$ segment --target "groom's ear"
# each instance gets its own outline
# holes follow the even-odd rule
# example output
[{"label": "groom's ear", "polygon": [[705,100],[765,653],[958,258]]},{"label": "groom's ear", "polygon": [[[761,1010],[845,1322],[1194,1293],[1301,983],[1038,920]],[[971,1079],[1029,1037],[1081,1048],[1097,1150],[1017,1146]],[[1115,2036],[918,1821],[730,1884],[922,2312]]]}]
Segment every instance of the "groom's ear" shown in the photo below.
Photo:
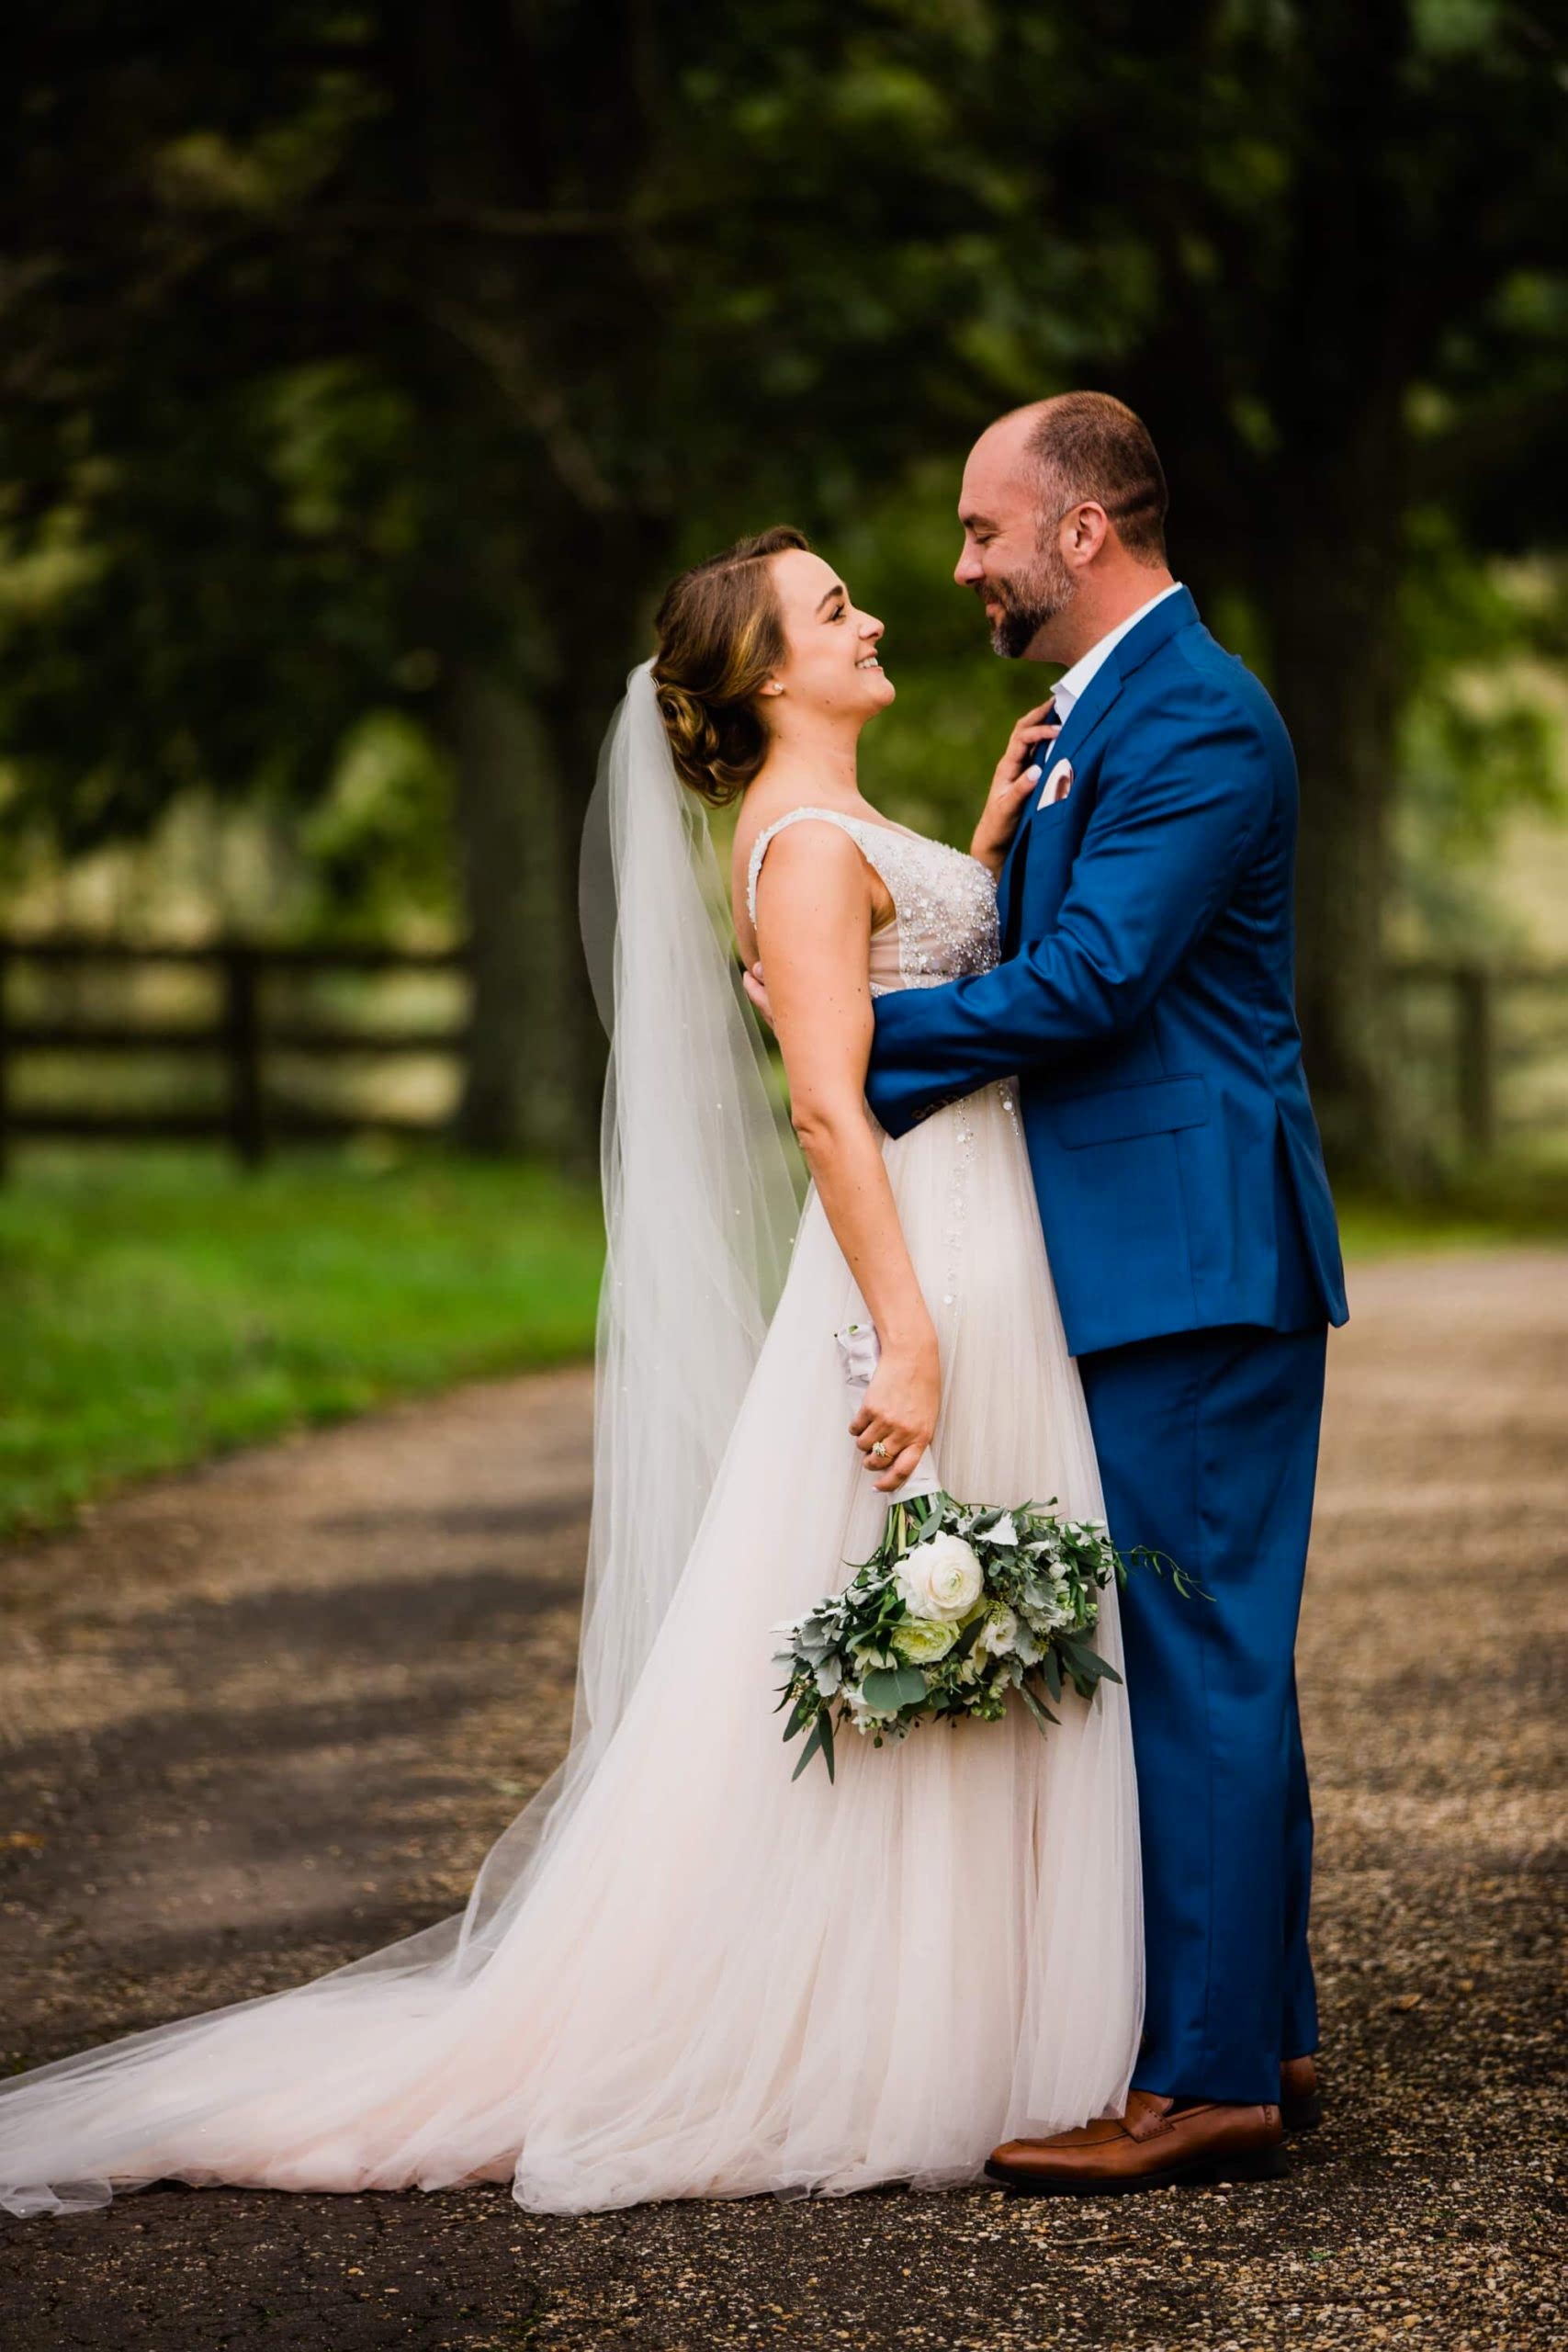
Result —
[{"label": "groom's ear", "polygon": [[1068,560],[1085,563],[1092,561],[1104,545],[1111,526],[1105,510],[1097,501],[1086,500],[1079,502],[1063,516],[1060,529],[1064,552]]}]

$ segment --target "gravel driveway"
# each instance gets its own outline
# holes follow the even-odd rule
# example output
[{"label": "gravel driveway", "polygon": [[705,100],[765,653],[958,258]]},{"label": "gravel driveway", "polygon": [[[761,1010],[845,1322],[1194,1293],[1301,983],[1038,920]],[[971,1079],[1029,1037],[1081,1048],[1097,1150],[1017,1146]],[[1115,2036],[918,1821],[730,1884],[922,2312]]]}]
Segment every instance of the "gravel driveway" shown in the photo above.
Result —
[{"label": "gravel driveway", "polygon": [[[1568,2340],[1568,2292],[1554,2309],[1563,2233],[1562,2052],[1563,1571],[1568,1556],[1568,1253],[1519,1252],[1385,1262],[1356,1272],[1352,1325],[1334,1340],[1322,1486],[1303,1634],[1301,1686],[1319,1817],[1317,1949],[1331,2115],[1282,2183],[1084,2204],[1007,2200],[994,2192],[661,2207],[574,2221],[525,2216],[501,2188],[342,2199],[154,2188],[70,2222],[0,2224],[0,2339],[11,2352],[525,2347],[710,2352],[710,2347],[1136,2347],[1404,2345],[1460,2352]],[[484,1848],[558,1754],[567,1731],[590,1461],[590,1377],[577,1371],[473,1388],[148,1487],[90,1515],[71,1536],[0,1556],[0,2065],[27,2065],[143,2025],[299,1981],[458,1907]]]}]

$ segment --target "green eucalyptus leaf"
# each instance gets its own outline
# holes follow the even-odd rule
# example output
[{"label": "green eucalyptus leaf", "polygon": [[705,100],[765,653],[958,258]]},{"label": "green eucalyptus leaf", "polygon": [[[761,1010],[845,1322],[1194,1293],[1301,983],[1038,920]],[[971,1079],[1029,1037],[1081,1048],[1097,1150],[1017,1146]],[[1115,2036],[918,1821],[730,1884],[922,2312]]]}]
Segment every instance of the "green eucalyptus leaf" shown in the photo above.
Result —
[{"label": "green eucalyptus leaf", "polygon": [[1031,1689],[1027,1683],[1020,1684],[1020,1691],[1043,1734],[1046,1733],[1050,1725],[1058,1724],[1059,1720]]},{"label": "green eucalyptus leaf", "polygon": [[823,1725],[827,1719],[825,1711],[817,1719],[811,1734],[792,1774],[792,1782],[799,1778],[815,1754],[823,1747]]},{"label": "green eucalyptus leaf", "polygon": [[878,1713],[891,1714],[907,1706],[921,1703],[927,1695],[926,1679],[917,1668],[902,1666],[893,1669],[874,1672],[863,1679],[862,1688],[866,1704]]},{"label": "green eucalyptus leaf", "polygon": [[799,1694],[783,1736],[786,1742],[796,1736],[805,1726],[814,1711],[820,1703],[814,1690],[807,1690]]}]

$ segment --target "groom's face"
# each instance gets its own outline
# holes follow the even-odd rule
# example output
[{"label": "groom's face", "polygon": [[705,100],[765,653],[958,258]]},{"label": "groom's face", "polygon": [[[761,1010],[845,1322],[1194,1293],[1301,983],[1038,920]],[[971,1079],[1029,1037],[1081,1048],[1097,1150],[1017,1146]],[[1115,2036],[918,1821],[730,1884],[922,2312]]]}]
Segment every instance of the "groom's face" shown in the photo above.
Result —
[{"label": "groom's face", "polygon": [[966,465],[958,509],[964,542],[953,576],[983,602],[995,651],[1005,658],[1057,659],[1049,642],[1054,624],[1075,600],[1079,587],[1057,544],[1056,522],[1046,511],[1038,467],[1021,460],[1014,435],[998,427],[981,436]]}]

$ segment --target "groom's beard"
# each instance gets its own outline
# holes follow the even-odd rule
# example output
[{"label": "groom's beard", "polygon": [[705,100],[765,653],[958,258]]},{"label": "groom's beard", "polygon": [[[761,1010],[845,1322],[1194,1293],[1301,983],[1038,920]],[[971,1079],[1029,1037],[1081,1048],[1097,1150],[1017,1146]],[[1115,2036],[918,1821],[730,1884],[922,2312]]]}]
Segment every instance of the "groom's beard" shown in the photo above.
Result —
[{"label": "groom's beard", "polygon": [[1078,592],[1058,549],[1053,546],[1042,550],[1034,569],[1023,578],[1009,581],[992,578],[982,592],[1003,607],[992,623],[992,649],[1004,659],[1016,660],[1025,656],[1042,629],[1068,608]]}]

